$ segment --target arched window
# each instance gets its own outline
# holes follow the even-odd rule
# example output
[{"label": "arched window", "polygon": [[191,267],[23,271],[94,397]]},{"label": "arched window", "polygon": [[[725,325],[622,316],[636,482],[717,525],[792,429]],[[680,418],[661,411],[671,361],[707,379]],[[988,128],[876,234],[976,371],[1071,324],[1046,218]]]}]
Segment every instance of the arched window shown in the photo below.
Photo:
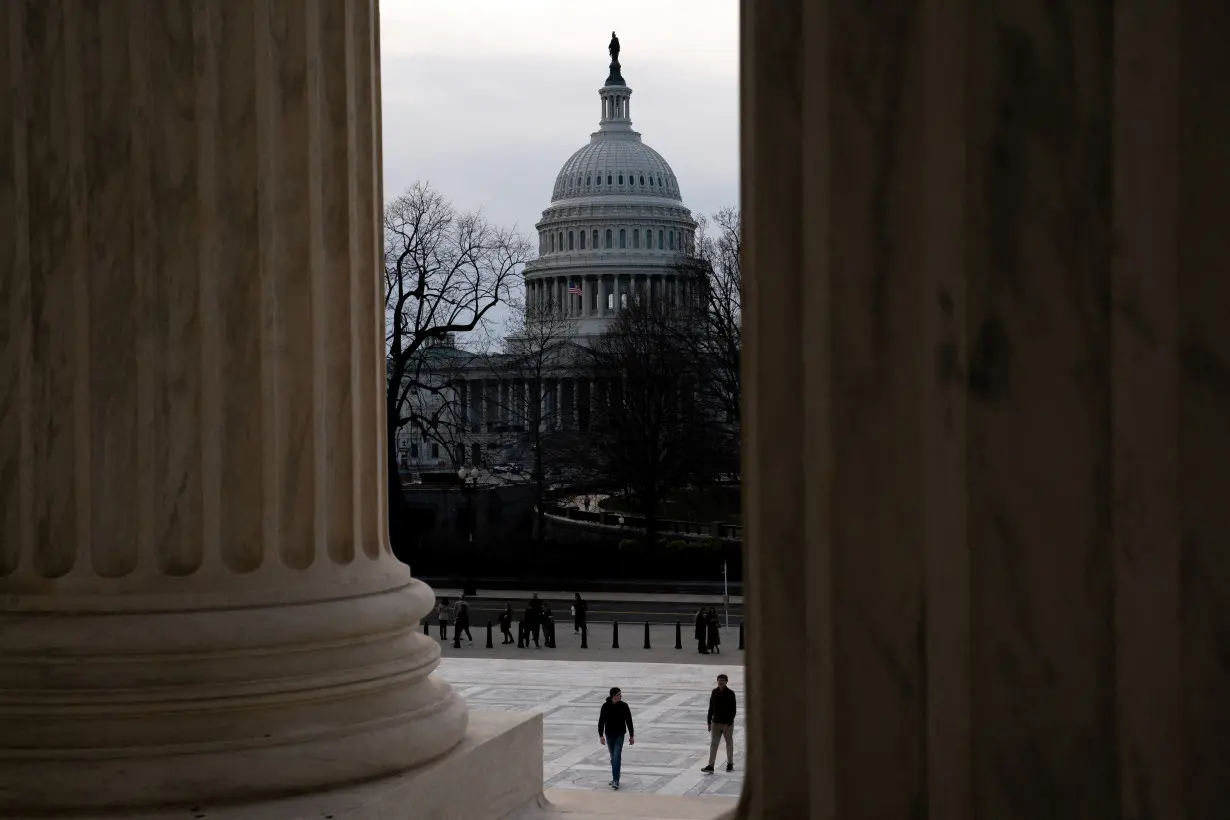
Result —
[{"label": "arched window", "polygon": [[561,253],[564,249],[564,234],[562,230],[558,234],[558,246]]},{"label": "arched window", "polygon": [[553,234],[552,233],[551,238],[550,247],[551,251],[555,251],[555,235]]},{"label": "arched window", "polygon": [[596,185],[601,185],[602,183],[602,176],[597,174],[596,179]]},{"label": "arched window", "polygon": [[622,250],[626,248],[626,230],[621,228],[619,232],[619,246]]},{"label": "arched window", "polygon": [[574,247],[574,231],[569,230],[568,235],[568,249],[573,251]]},{"label": "arched window", "polygon": [[599,245],[599,233],[597,229],[592,230],[592,249],[598,249]]},{"label": "arched window", "polygon": [[669,249],[674,250],[675,248],[675,233],[673,230],[669,232],[668,240],[669,238]]},{"label": "arched window", "polygon": [[654,184],[654,179],[652,175],[649,178],[649,185],[652,187]]},{"label": "arched window", "polygon": [[624,181],[623,175],[621,172],[618,177],[618,184],[623,185]]},{"label": "arched window", "polygon": [[606,229],[605,236],[605,249],[612,249],[612,229]]},{"label": "arched window", "polygon": [[587,176],[586,179],[586,186],[587,186],[591,185],[591,176]]},{"label": "arched window", "polygon": [[643,175],[640,175],[639,180],[640,184],[643,185],[645,184],[645,179]]},{"label": "arched window", "polygon": [[633,229],[632,235],[633,249],[639,249],[640,245],[639,240],[639,229]]},{"label": "arched window", "polygon": [[610,185],[612,184],[612,176],[608,173],[606,180],[607,184]]},{"label": "arched window", "polygon": [[660,229],[658,232],[658,249],[663,251],[664,247],[664,232]]},{"label": "arched window", "polygon": [[659,187],[663,187],[662,179],[659,175],[658,179],[658,183]]},{"label": "arched window", "polygon": [[582,230],[579,235],[580,249],[584,250],[586,246],[586,234],[584,230]]}]

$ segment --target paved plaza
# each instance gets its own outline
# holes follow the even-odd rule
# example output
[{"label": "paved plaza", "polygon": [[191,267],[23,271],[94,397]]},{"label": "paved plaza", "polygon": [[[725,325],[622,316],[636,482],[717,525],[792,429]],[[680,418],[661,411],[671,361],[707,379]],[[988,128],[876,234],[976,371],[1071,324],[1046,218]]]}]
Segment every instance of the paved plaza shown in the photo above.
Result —
[{"label": "paved plaza", "polygon": [[[624,748],[620,791],[667,795],[696,795],[737,797],[742,787],[744,755],[743,667],[741,657],[732,658],[732,665],[618,662],[444,657],[437,673],[454,685],[474,708],[542,712],[544,721],[544,787],[549,788],[592,790],[609,788],[609,756],[597,737],[597,713],[611,686],[620,686],[631,708],[637,732],[637,745]],[[708,736],[705,719],[709,695],[718,672],[725,672],[740,701],[735,731],[735,772],[726,774],[724,748],[719,748],[716,774],[708,775],[699,771],[708,759]]]}]

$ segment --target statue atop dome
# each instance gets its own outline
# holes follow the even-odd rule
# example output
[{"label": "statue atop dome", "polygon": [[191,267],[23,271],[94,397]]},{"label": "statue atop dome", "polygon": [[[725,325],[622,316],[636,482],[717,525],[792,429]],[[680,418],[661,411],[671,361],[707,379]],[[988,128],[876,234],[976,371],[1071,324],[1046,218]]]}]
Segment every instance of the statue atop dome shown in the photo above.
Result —
[{"label": "statue atop dome", "polygon": [[608,47],[608,51],[611,57],[610,70],[606,83],[609,86],[624,86],[625,82],[621,74],[621,67],[619,62],[620,46],[619,40],[614,31],[612,31],[612,35]]}]

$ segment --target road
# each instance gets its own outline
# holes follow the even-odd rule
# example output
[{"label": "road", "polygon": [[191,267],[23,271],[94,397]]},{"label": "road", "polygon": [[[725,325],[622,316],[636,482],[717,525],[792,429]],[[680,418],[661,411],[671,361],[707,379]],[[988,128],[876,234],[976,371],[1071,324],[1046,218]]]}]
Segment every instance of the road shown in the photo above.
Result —
[{"label": "road", "polygon": [[[674,604],[667,602],[624,601],[589,601],[588,617],[591,622],[615,621],[637,623],[648,621],[655,624],[681,622],[686,627],[693,622],[698,608],[698,604]],[[489,620],[496,624],[506,602],[513,605],[514,622],[521,617],[528,602],[525,598],[508,599],[479,597],[469,598],[472,626],[482,626]],[[547,597],[546,601],[551,607],[557,623],[571,622],[571,616],[569,612],[570,600]],[[742,619],[742,606],[732,603],[729,608],[731,625],[738,625]],[[724,609],[720,604],[715,604],[723,623],[725,619]],[[434,614],[428,620],[433,624],[436,620]]]}]

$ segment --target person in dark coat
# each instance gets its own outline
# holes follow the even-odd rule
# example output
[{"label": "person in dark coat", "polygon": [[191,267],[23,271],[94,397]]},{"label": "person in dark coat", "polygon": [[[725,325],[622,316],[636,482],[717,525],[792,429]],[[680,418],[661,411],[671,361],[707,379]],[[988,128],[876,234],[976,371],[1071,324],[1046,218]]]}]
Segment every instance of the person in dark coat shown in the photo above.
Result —
[{"label": "person in dark coat", "polygon": [[474,643],[470,629],[469,605],[463,594],[458,600],[455,605],[456,610],[455,615],[454,637],[459,640],[462,633],[464,633],[469,643]]},{"label": "person in dark coat", "polygon": [[536,594],[534,598],[527,607],[525,613],[525,621],[529,636],[532,638],[536,647],[540,646],[539,641],[541,622],[541,602],[537,600]]},{"label": "person in dark coat", "polygon": [[720,654],[720,623],[715,609],[711,607],[708,611],[706,620],[707,636],[707,645],[709,650],[713,653]]},{"label": "person in dark coat", "polygon": [[707,615],[703,606],[696,615],[694,636],[698,643],[698,652],[701,654],[708,654],[707,638],[708,636]]},{"label": "person in dark coat", "polygon": [[506,603],[506,607],[499,617],[499,624],[501,632],[503,636],[502,645],[506,645],[514,642],[511,633],[511,627],[513,612],[510,604]]},{"label": "person in dark coat", "polygon": [[625,734],[630,746],[635,744],[635,731],[629,707],[623,702],[620,687],[611,687],[609,696],[601,707],[598,724],[600,743],[606,745],[610,754],[612,773],[611,788],[618,791],[623,747]]},{"label": "person in dark coat", "polygon": [[575,593],[572,608],[572,612],[574,620],[574,634],[580,633],[586,624],[587,608],[587,602],[583,600],[579,593]]},{"label": "person in dark coat", "polygon": [[552,610],[549,605],[543,602],[542,607],[541,614],[544,642],[547,648],[555,648],[555,624]]},{"label": "person in dark coat", "polygon": [[701,771],[707,774],[713,774],[719,742],[724,739],[727,759],[726,772],[733,771],[733,726],[736,714],[736,695],[729,687],[727,675],[721,673],[717,678],[717,686],[711,693],[707,716],[707,725],[710,732],[710,755],[708,763]]}]

